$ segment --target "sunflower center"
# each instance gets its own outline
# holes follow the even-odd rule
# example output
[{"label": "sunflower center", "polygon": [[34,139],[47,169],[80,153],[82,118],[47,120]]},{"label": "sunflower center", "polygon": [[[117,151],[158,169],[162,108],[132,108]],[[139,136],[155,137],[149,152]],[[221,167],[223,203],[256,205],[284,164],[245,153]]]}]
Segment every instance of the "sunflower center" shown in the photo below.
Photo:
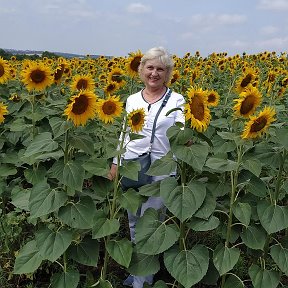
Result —
[{"label": "sunflower center", "polygon": [[80,79],[77,83],[76,88],[79,90],[83,89],[83,90],[87,89],[88,85],[88,83],[86,79]]},{"label": "sunflower center", "polygon": [[82,114],[86,111],[89,104],[89,102],[88,97],[84,94],[75,99],[75,103],[73,105],[72,112],[77,115],[81,115]]},{"label": "sunflower center", "polygon": [[192,101],[190,105],[191,112],[193,115],[197,120],[202,121],[204,118],[204,105],[202,99],[201,101],[201,97],[196,94]]},{"label": "sunflower center", "polygon": [[214,103],[216,99],[215,95],[213,94],[209,94],[208,97],[208,102],[210,103]]},{"label": "sunflower center", "polygon": [[5,71],[3,65],[0,64],[0,77],[2,77],[4,75]]},{"label": "sunflower center", "polygon": [[120,83],[122,81],[121,76],[121,74],[115,74],[117,73],[113,74],[111,78],[113,82],[114,81],[118,83]]},{"label": "sunflower center", "polygon": [[252,76],[253,75],[250,74],[246,75],[244,79],[243,79],[241,83],[241,87],[246,87],[252,80]]},{"label": "sunflower center", "polygon": [[263,116],[262,116],[258,118],[257,118],[251,126],[250,132],[258,132],[260,131],[266,126],[267,122],[267,118]]},{"label": "sunflower center", "polygon": [[134,114],[131,118],[133,127],[134,126],[136,126],[141,122],[142,118],[140,113],[138,113]]},{"label": "sunflower center", "polygon": [[39,69],[35,69],[37,70],[32,71],[30,75],[31,80],[35,83],[41,83],[45,80],[46,76],[45,72]]},{"label": "sunflower center", "polygon": [[104,113],[104,114],[109,115],[110,115],[114,114],[116,110],[116,106],[114,102],[110,101],[108,101],[104,103],[102,107],[102,109]]},{"label": "sunflower center", "polygon": [[136,72],[138,71],[138,66],[139,68],[140,62],[142,57],[138,56],[135,56],[137,57],[133,57],[135,58],[131,61],[130,66],[131,69]]},{"label": "sunflower center", "polygon": [[58,68],[54,74],[54,78],[56,81],[60,79],[61,79],[62,76],[64,72],[64,68],[65,68],[63,64],[59,65],[62,67],[60,68]]},{"label": "sunflower center", "polygon": [[255,102],[254,96],[250,95],[246,97],[244,101],[243,101],[241,105],[240,112],[242,115],[246,115],[248,113],[253,109]]}]

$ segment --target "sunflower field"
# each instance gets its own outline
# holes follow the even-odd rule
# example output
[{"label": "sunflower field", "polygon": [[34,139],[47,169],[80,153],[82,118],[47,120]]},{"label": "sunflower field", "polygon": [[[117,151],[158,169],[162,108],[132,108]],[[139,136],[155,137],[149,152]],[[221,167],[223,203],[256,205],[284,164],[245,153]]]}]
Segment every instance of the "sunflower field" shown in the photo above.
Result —
[{"label": "sunflower field", "polygon": [[[165,175],[177,168],[177,178],[172,177],[141,187],[138,193],[132,189],[122,192],[119,182],[123,175],[135,180],[135,172],[140,168],[137,163],[119,167],[117,177],[112,182],[107,177],[113,157],[120,157],[125,148],[119,139],[121,133],[129,133],[132,139],[136,139],[145,119],[144,111],[140,109],[126,116],[124,107],[127,97],[143,87],[136,71],[143,53],[139,50],[124,57],[90,57],[66,59],[62,57],[19,60],[14,56],[9,59],[0,59],[0,286],[4,288],[17,287],[32,288],[121,287],[128,274],[143,275],[155,274],[154,288],[182,287],[261,288],[288,287],[288,129],[287,125],[288,105],[288,61],[286,53],[265,52],[253,55],[246,54],[230,56],[225,53],[215,53],[203,58],[198,51],[194,54],[186,53],[182,58],[174,55],[175,67],[169,87],[185,97],[185,125],[175,125],[167,131],[172,150],[161,159],[155,161],[148,171],[150,175]],[[161,196],[167,208],[165,221],[159,221],[157,210],[148,209],[136,226],[136,245],[130,243],[126,210],[134,211],[150,196]]]}]

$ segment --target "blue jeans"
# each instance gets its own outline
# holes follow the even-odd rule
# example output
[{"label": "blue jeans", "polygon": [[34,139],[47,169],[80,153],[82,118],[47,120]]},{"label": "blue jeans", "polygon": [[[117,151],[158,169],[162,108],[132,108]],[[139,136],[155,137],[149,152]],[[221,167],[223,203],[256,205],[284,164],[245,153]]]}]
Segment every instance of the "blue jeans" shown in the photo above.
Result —
[{"label": "blue jeans", "polygon": [[[150,196],[146,202],[141,205],[136,213],[136,215],[131,213],[132,212],[127,211],[128,215],[130,234],[131,240],[134,244],[135,242],[135,228],[138,220],[144,213],[148,208],[153,208],[156,210],[162,210],[162,214],[161,219],[163,216],[163,221],[164,219],[164,214],[166,209],[165,209],[163,201],[161,197],[156,197]],[[146,282],[151,285],[153,281],[153,276],[155,275],[148,275],[146,276],[133,276],[134,280],[132,284],[132,288],[142,288],[144,284],[144,282]]]}]

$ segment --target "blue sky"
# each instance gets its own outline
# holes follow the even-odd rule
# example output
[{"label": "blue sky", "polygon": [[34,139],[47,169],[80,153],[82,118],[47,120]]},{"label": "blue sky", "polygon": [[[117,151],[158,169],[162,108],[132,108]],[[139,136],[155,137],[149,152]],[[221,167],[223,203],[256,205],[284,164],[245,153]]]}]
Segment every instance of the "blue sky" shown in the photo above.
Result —
[{"label": "blue sky", "polygon": [[268,51],[284,52],[288,50],[288,0],[165,0],[44,0],[0,0],[0,23],[1,27],[0,48],[36,50],[46,50],[52,52],[65,52],[81,54],[88,54],[124,56],[139,49],[143,52],[154,46],[164,46],[172,53],[182,58],[187,51],[193,54],[197,51],[205,57],[213,52],[226,52],[231,55],[246,53],[253,54]]}]

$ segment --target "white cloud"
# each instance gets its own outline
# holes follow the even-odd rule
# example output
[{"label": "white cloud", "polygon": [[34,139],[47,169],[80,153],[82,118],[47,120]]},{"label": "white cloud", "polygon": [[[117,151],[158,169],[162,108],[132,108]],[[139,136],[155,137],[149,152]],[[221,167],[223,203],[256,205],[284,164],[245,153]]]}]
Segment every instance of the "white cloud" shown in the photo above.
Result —
[{"label": "white cloud", "polygon": [[237,14],[207,14],[209,15],[201,14],[197,14],[192,16],[192,20],[193,24],[195,24],[206,27],[208,29],[210,29],[216,26],[223,25],[238,24],[243,23],[247,20],[245,15]]},{"label": "white cloud", "polygon": [[284,10],[288,10],[288,0],[260,0],[258,7],[258,8],[266,10],[278,10],[282,11]]},{"label": "white cloud", "polygon": [[260,47],[267,47],[264,49],[269,50],[269,49],[272,50],[279,49],[283,51],[284,51],[287,49],[288,43],[288,37],[282,37],[284,38],[278,37],[273,37],[275,38],[266,39],[261,41],[257,41],[257,45],[256,43],[254,44]]},{"label": "white cloud", "polygon": [[137,13],[141,14],[143,13],[147,13],[151,11],[151,7],[143,4],[141,3],[131,3],[127,8],[126,10],[130,13]]},{"label": "white cloud", "polygon": [[266,26],[262,27],[260,31],[262,33],[260,34],[269,35],[274,34],[279,31],[278,27],[270,25],[271,26]]}]

